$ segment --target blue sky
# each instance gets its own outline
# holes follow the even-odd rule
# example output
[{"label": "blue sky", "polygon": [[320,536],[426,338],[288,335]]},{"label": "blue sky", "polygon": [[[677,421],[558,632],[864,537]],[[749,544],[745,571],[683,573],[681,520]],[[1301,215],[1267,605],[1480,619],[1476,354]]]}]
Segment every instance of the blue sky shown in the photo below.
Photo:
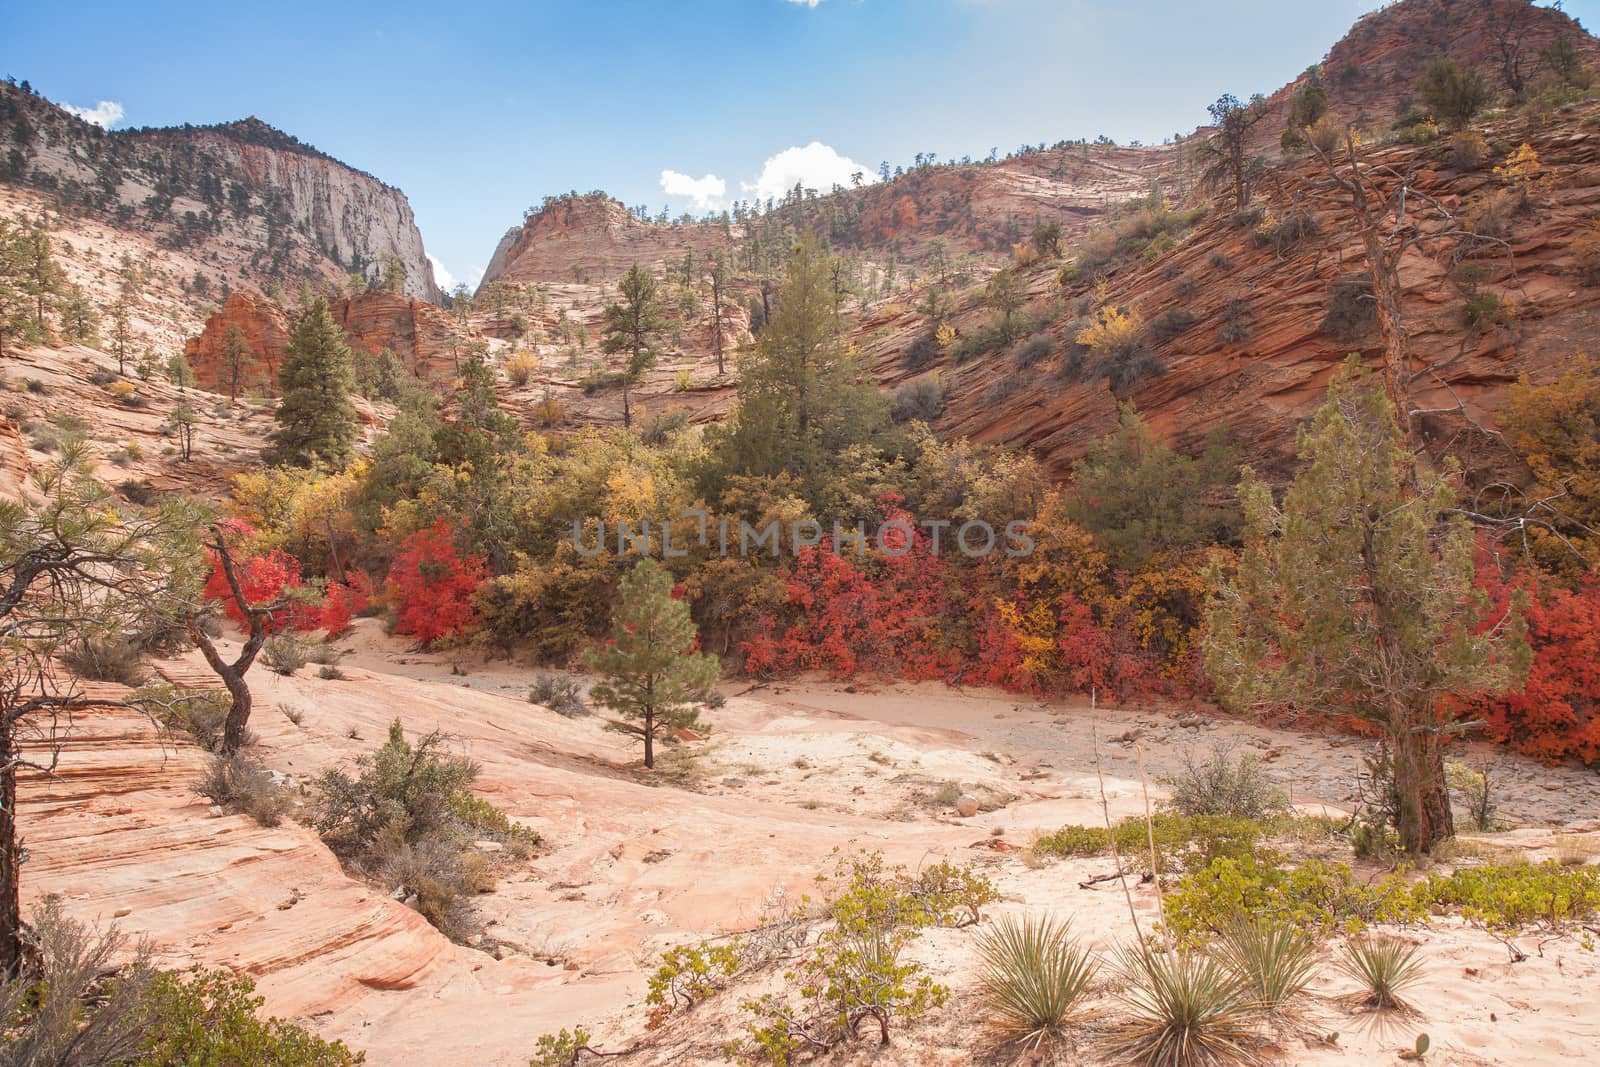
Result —
[{"label": "blue sky", "polygon": [[[118,126],[218,122],[252,114],[407,192],[430,252],[458,279],[474,281],[501,234],[547,193],[602,188],[628,203],[694,210],[791,184],[798,173],[820,188],[858,163],[870,173],[928,150],[944,158],[1104,133],[1121,140],[1157,141],[1205,121],[1205,105],[1222,93],[1271,92],[1318,59],[1375,0],[1162,2],[1119,0],[700,0],[696,2],[543,0],[519,4],[387,4],[47,3],[0,0],[0,72],[27,79],[52,101],[122,113]],[[1600,0],[1580,0],[1565,7],[1592,28]]]}]

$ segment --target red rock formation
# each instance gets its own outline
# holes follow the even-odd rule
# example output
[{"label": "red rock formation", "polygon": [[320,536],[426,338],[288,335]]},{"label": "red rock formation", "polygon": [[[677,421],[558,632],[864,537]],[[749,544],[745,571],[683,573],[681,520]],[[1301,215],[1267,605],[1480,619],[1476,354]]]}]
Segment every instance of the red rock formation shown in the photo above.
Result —
[{"label": "red rock formation", "polygon": [[[1403,0],[1361,17],[1341,40],[1332,47],[1322,65],[1322,77],[1331,108],[1345,120],[1363,126],[1392,123],[1402,102],[1415,100],[1417,82],[1429,60],[1446,55],[1460,66],[1479,69],[1496,93],[1507,91],[1508,68],[1514,68],[1530,87],[1545,73],[1539,54],[1564,34],[1586,63],[1600,61],[1600,42],[1584,31],[1574,18],[1560,11],[1521,0]],[[1272,95],[1274,105],[1290,98],[1299,81]],[[1272,138],[1276,140],[1283,125],[1272,122]]]},{"label": "red rock formation", "polygon": [[469,336],[456,321],[436,306],[388,292],[370,290],[353,297],[333,301],[330,308],[335,319],[345,330],[351,344],[374,354],[389,349],[417,377],[434,381],[442,380],[455,374]]},{"label": "red rock formation", "polygon": [[664,262],[680,262],[688,251],[702,257],[729,244],[729,237],[720,224],[701,223],[691,224],[642,222],[628,213],[622,203],[601,194],[555,199],[504,238],[485,273],[483,282],[601,282],[618,277],[635,263],[650,267]]},{"label": "red rock formation", "polygon": [[[1212,430],[1224,426],[1247,460],[1278,476],[1291,469],[1296,426],[1320,404],[1328,377],[1351,350],[1374,365],[1381,352],[1375,330],[1343,342],[1322,329],[1334,280],[1366,269],[1360,242],[1337,200],[1321,199],[1321,165],[1303,158],[1277,173],[1277,191],[1260,205],[1276,213],[1311,205],[1319,230],[1280,253],[1218,210],[1208,215],[1171,251],[1147,263],[1135,257],[1110,271],[1106,296],[1149,323],[1171,312],[1188,313],[1195,321],[1166,340],[1151,339],[1168,371],[1137,383],[1127,395],[1160,432],[1185,450],[1199,448]],[[1448,254],[1411,253],[1404,265],[1407,325],[1417,365],[1438,367],[1439,379],[1420,377],[1413,394],[1420,409],[1453,408],[1458,397],[1472,420],[1492,431],[1510,385],[1524,372],[1539,381],[1553,376],[1576,347],[1591,344],[1600,314],[1600,292],[1584,283],[1588,253],[1580,240],[1600,214],[1600,145],[1587,131],[1600,117],[1600,105],[1587,104],[1548,128],[1523,119],[1484,127],[1498,156],[1527,141],[1544,164],[1526,209],[1505,220],[1515,267],[1497,246],[1483,245],[1472,259],[1486,274],[1479,284],[1516,307],[1503,324],[1465,325],[1466,284],[1451,280]],[[1057,354],[1051,363],[1017,371],[1008,351],[996,351],[961,366],[939,365],[948,401],[941,432],[1031,449],[1058,475],[1117,423],[1117,402],[1102,378],[1059,373],[1060,354],[1085,323],[1094,289],[1087,280],[1058,290],[1051,264],[1029,274],[1037,314],[1054,303],[1062,310],[1049,327]],[[1495,158],[1466,173],[1439,162],[1438,148],[1392,145],[1375,150],[1371,162],[1403,172],[1420,167],[1419,188],[1469,217],[1505,184],[1491,173]],[[901,306],[860,321],[854,334],[887,385],[896,385],[918,375],[903,366],[903,352],[928,326],[917,313]],[[1452,452],[1483,475],[1514,476],[1518,466],[1500,443],[1454,415],[1425,420],[1435,448]],[[954,323],[964,334],[980,328],[990,317],[975,288],[961,295]],[[1220,330],[1230,312],[1244,315],[1247,337],[1225,343]]]},{"label": "red rock formation", "polygon": [[292,323],[282,308],[265,296],[245,289],[230,294],[222,309],[208,319],[201,334],[185,341],[185,355],[194,370],[199,388],[221,393],[229,393],[232,371],[225,357],[226,338],[230,327],[237,327],[250,349],[249,365],[241,371],[240,392],[253,392],[265,387],[275,394],[279,362],[288,345]]},{"label": "red rock formation", "polygon": [[[374,355],[391,350],[412,374],[428,380],[442,380],[454,374],[470,337],[457,322],[436,306],[388,292],[371,290],[353,296],[330,301],[330,313],[344,330],[352,347]],[[278,365],[288,345],[291,319],[284,309],[263,295],[242,290],[231,294],[224,307],[207,321],[201,334],[186,341],[185,352],[202,387],[226,393],[224,346],[229,326],[240,327],[261,370],[263,385],[276,393]]]}]

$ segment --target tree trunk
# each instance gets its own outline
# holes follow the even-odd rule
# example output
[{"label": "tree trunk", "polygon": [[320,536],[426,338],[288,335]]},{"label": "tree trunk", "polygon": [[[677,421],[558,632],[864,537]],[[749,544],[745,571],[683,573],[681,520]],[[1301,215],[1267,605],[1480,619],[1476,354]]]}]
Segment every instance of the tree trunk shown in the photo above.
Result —
[{"label": "tree trunk", "polygon": [[654,727],[654,717],[652,711],[647,709],[645,713],[643,737],[644,741],[644,764],[647,769],[653,769],[654,763],[653,743]]},{"label": "tree trunk", "polygon": [[1430,852],[1435,844],[1454,835],[1453,819],[1444,767],[1443,753],[1436,733],[1419,723],[1427,717],[1402,713],[1399,721],[1391,720],[1390,739],[1393,752],[1392,770],[1399,802],[1398,831],[1402,848],[1409,855],[1415,856]]},{"label": "tree trunk", "polygon": [[0,757],[11,767],[0,774],[0,973],[11,978],[17,974],[22,956],[21,936],[20,887],[21,847],[17,838],[16,811],[16,745],[14,727],[8,720],[0,724]]},{"label": "tree trunk", "polygon": [[622,390],[624,410],[624,428],[631,428],[631,412],[628,377],[625,371],[622,382]]},{"label": "tree trunk", "polygon": [[229,669],[219,672],[232,700],[225,722],[221,755],[228,756],[235,755],[244,744],[247,726],[253,706],[252,696],[242,674]]}]

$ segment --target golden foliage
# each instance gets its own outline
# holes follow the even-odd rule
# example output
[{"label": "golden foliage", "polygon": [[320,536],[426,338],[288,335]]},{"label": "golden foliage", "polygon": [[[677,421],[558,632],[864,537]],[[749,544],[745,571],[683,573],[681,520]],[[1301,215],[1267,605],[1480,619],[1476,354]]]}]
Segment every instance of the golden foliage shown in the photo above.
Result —
[{"label": "golden foliage", "polygon": [[1078,344],[1089,347],[1098,353],[1115,352],[1137,340],[1143,328],[1143,323],[1136,315],[1117,307],[1109,305],[1101,308],[1096,322],[1080,331],[1075,338]]}]

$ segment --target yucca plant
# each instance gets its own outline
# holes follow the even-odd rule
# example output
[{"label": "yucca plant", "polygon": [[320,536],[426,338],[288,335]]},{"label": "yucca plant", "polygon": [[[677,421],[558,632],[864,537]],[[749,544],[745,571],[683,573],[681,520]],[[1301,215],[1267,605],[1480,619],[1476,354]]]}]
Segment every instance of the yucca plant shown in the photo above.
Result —
[{"label": "yucca plant", "polygon": [[1360,1002],[1370,1007],[1387,1010],[1410,1011],[1410,1006],[1399,994],[1421,976],[1421,966],[1417,956],[1419,947],[1392,935],[1352,937],[1347,943],[1344,956],[1339,962],[1339,969],[1361,984]]},{"label": "yucca plant", "polygon": [[1134,1015],[1108,1037],[1108,1050],[1118,1061],[1146,1067],[1227,1067],[1260,1062],[1254,1050],[1257,1038],[1257,1017],[1249,988],[1215,956],[1189,951],[1158,952],[1144,946],[1123,950],[1116,968],[1125,989],[1117,996]]},{"label": "yucca plant", "polygon": [[1070,931],[1070,923],[1047,917],[1028,916],[1020,919],[1002,917],[979,935],[978,945],[985,1002],[996,1017],[997,1025],[1008,1038],[1032,1049],[1061,1032],[1099,967]]},{"label": "yucca plant", "polygon": [[1287,922],[1258,918],[1240,914],[1223,926],[1216,953],[1229,971],[1244,984],[1254,1005],[1269,1013],[1278,1013],[1305,990],[1315,971],[1315,943],[1311,937]]}]

